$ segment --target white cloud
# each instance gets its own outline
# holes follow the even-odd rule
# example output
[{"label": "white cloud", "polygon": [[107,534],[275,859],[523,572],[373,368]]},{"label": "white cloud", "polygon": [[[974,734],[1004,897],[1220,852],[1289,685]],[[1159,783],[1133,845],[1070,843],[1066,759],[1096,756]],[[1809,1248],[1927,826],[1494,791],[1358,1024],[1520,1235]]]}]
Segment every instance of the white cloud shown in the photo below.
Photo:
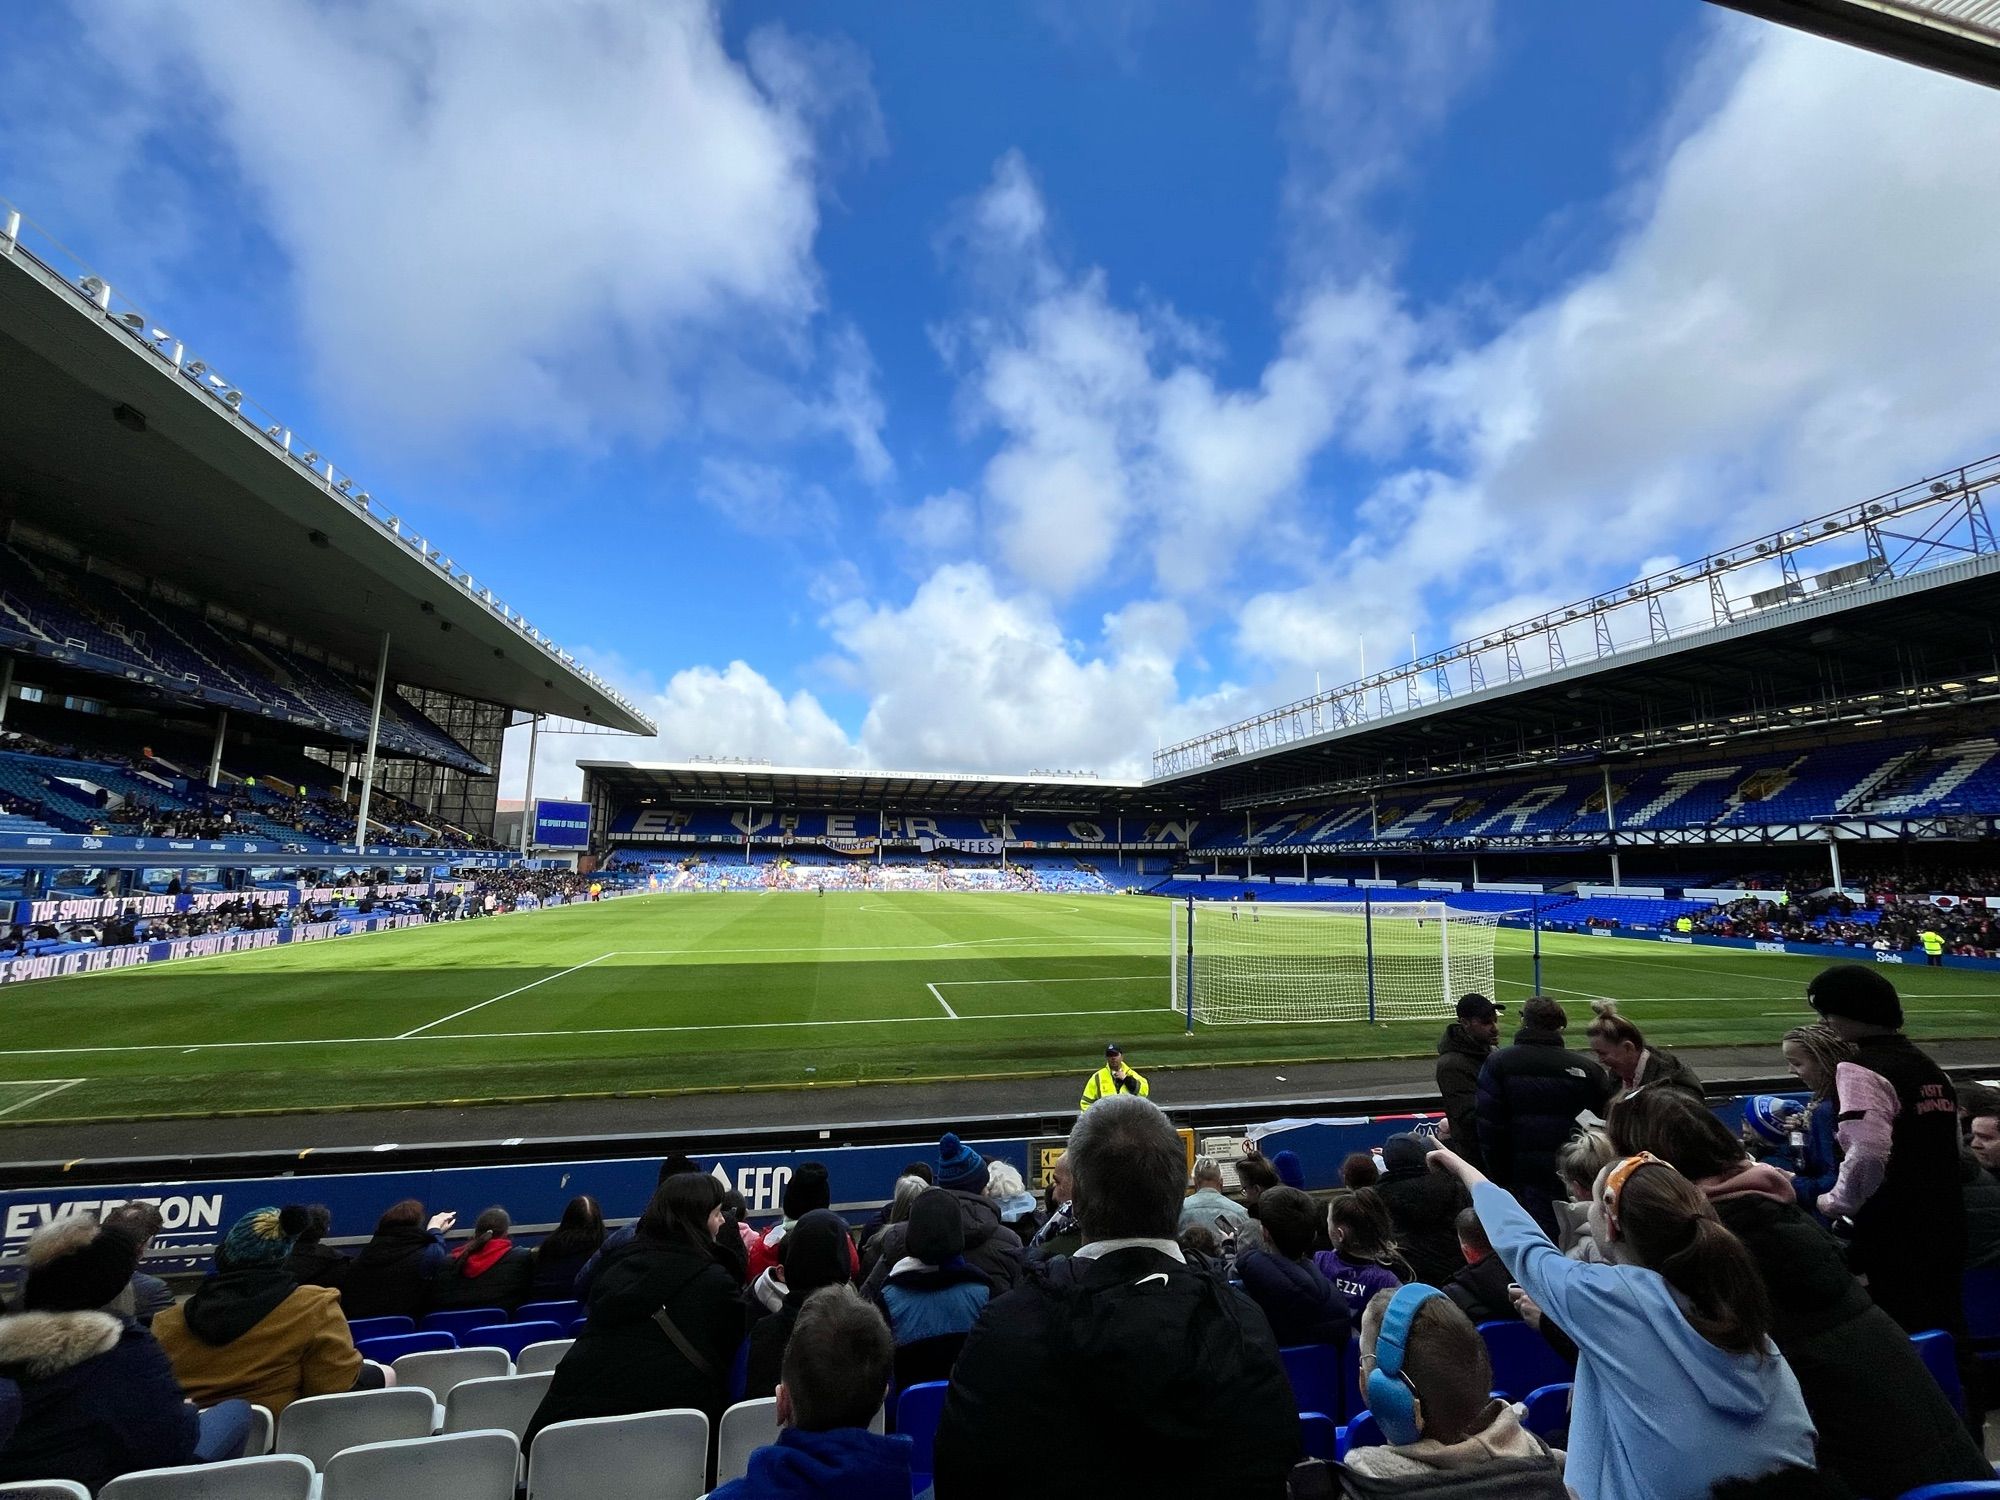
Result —
[{"label": "white cloud", "polygon": [[928,566],[944,557],[961,554],[971,547],[977,531],[976,503],[964,491],[954,488],[926,498],[914,506],[885,511],[879,520],[883,531],[898,547],[907,563]]},{"label": "white cloud", "polygon": [[813,252],[827,157],[861,160],[882,150],[882,131],[864,61],[853,47],[762,29],[749,42],[750,70],[725,51],[715,5],[699,0],[632,6],[589,0],[557,7],[531,0],[268,0],[250,26],[239,11],[188,0],[165,0],[93,33],[164,132],[180,137],[196,122],[233,160],[293,272],[302,346],[324,397],[376,436],[437,448],[481,432],[511,432],[588,448],[629,437],[654,441],[692,417],[688,375],[725,349],[794,388],[824,378],[824,393],[802,392],[800,425],[843,435],[871,478],[888,472],[871,369],[851,329],[816,350],[822,294]]}]

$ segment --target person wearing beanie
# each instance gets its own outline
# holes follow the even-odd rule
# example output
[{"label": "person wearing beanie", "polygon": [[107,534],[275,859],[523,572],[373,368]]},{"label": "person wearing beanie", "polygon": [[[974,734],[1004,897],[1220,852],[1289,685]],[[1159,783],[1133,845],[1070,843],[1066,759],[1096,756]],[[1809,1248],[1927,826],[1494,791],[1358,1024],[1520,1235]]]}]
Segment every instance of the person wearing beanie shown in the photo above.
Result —
[{"label": "person wearing beanie", "polygon": [[[781,1199],[782,1220],[749,1242],[747,1275],[752,1286],[759,1285],[780,1262],[783,1243],[795,1224],[807,1214],[831,1209],[831,1188],[826,1166],[816,1160],[799,1164],[785,1185]],[[859,1251],[852,1251],[852,1261],[851,1274],[858,1275],[860,1268]]]},{"label": "person wearing beanie", "polygon": [[[830,1210],[821,1208],[803,1212],[780,1247],[780,1263],[756,1283],[760,1300],[768,1290],[777,1293],[777,1305],[753,1323],[749,1332],[746,1383],[742,1399],[759,1399],[773,1395],[780,1380],[785,1347],[805,1299],[822,1287],[853,1284],[852,1240],[846,1223]],[[753,1317],[768,1302],[752,1305]]]},{"label": "person wearing beanie", "polygon": [[911,1209],[905,1255],[894,1264],[878,1295],[896,1347],[896,1374],[898,1386],[946,1378],[967,1334],[993,1293],[988,1279],[965,1261],[966,1232],[957,1201],[948,1189],[933,1188],[920,1195]]},{"label": "person wearing beanie", "polygon": [[76,1214],[45,1225],[24,1246],[28,1272],[18,1311],[0,1318],[0,1378],[18,1387],[19,1419],[0,1447],[0,1482],[66,1479],[95,1491],[120,1474],[240,1456],[249,1432],[250,1408],[234,1401],[201,1415],[187,1400],[154,1336],[110,1307],[120,1302],[138,1264],[140,1243],[128,1230]]},{"label": "person wearing beanie", "polygon": [[382,1367],[365,1364],[354,1345],[335,1288],[299,1286],[286,1263],[308,1216],[302,1207],[258,1208],[238,1218],[216,1254],[216,1269],[189,1300],[157,1316],[153,1330],[188,1395],[200,1405],[235,1398],[265,1406],[275,1414],[299,1398],[379,1386],[385,1382]]},{"label": "person wearing beanie", "polygon": [[1807,1000],[1829,1029],[1852,1047],[1852,1058],[1835,1066],[1836,1140],[1843,1156],[1835,1183],[1819,1198],[1818,1209],[1850,1243],[1849,1266],[1868,1283],[1869,1295],[1908,1333],[1943,1328],[1963,1342],[1962,1277],[1966,1252],[1964,1204],[1959,1181],[1957,1099],[1950,1078],[1902,1033],[1903,1013],[1897,989],[1877,966],[1846,962],[1822,970],[1807,986]]},{"label": "person wearing beanie", "polygon": [[[983,1275],[995,1294],[1012,1286],[1019,1277],[1024,1250],[1022,1238],[1002,1222],[998,1201],[985,1195],[989,1176],[987,1159],[953,1132],[940,1137],[935,1187],[919,1197],[938,1193],[957,1205],[963,1236],[963,1254],[968,1265]],[[898,1262],[913,1254],[909,1246],[910,1221],[889,1224],[870,1247],[874,1259],[863,1284],[863,1294],[879,1301],[882,1289]]]},{"label": "person wearing beanie", "polygon": [[1302,1161],[1294,1151],[1281,1150],[1270,1158],[1271,1164],[1282,1185],[1301,1191],[1307,1191],[1307,1183]]},{"label": "person wearing beanie", "polygon": [[1383,1146],[1384,1174],[1375,1188],[1389,1213],[1396,1240],[1417,1281],[1442,1288],[1464,1267],[1456,1225],[1459,1213],[1469,1206],[1469,1195],[1455,1179],[1428,1169],[1429,1142],[1411,1132],[1391,1136]]}]

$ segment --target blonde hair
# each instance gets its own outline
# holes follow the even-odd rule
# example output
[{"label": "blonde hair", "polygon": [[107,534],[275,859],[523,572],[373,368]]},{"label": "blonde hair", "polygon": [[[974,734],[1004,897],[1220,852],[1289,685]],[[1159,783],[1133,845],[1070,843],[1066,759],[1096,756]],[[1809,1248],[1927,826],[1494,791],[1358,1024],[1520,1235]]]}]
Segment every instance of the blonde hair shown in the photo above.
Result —
[{"label": "blonde hair", "polygon": [[997,1199],[1015,1196],[1026,1191],[1024,1180],[1018,1170],[1005,1161],[990,1161],[988,1165],[984,1196]]},{"label": "blonde hair", "polygon": [[1557,1156],[1558,1171],[1565,1183],[1582,1188],[1580,1198],[1587,1202],[1598,1174],[1618,1156],[1609,1134],[1599,1126],[1579,1129],[1559,1150]]}]

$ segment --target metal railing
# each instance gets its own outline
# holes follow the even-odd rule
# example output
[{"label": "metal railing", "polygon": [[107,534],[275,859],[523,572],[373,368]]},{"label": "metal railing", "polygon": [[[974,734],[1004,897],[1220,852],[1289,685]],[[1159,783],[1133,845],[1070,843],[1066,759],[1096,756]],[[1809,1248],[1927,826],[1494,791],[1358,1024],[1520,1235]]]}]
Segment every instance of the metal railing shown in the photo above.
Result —
[{"label": "metal railing", "polygon": [[423,536],[410,529],[399,515],[384,511],[359,481],[311,446],[297,442],[292,429],[201,358],[191,356],[185,342],[157,324],[51,234],[6,199],[0,197],[0,259],[14,259],[31,267],[53,289],[60,290],[78,312],[127,333],[133,343],[202,394],[217,415],[238,427],[246,437],[280,453],[304,471],[342,512],[361,520],[416,555],[531,644],[652,731],[657,727],[628,699],[556,643]]}]

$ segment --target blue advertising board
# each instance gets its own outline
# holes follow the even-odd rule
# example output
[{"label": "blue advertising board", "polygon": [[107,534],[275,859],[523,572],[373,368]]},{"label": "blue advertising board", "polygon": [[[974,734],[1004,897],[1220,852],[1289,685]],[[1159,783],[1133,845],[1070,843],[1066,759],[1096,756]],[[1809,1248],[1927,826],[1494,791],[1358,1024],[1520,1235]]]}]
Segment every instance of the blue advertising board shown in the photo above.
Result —
[{"label": "blue advertising board", "polygon": [[533,842],[536,847],[582,849],[588,847],[589,835],[590,808],[588,803],[545,799],[537,799],[535,805]]}]

